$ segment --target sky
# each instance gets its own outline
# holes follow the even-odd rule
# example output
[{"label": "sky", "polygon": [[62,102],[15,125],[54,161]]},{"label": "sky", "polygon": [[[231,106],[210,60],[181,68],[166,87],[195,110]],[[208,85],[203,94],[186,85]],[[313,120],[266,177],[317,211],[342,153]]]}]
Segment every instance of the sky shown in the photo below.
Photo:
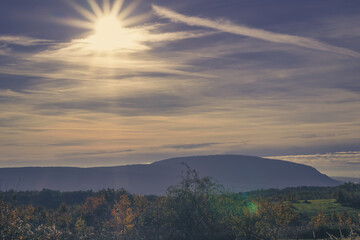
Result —
[{"label": "sky", "polygon": [[273,1],[247,0],[188,0],[178,1],[156,0],[131,1],[61,0],[57,1],[39,0],[1,0],[0,8],[0,167],[47,166],[71,166],[88,167],[146,163],[171,157],[219,154],[246,154],[288,160],[313,166],[322,172],[334,176],[360,177],[360,27],[360,2],[335,0]]}]

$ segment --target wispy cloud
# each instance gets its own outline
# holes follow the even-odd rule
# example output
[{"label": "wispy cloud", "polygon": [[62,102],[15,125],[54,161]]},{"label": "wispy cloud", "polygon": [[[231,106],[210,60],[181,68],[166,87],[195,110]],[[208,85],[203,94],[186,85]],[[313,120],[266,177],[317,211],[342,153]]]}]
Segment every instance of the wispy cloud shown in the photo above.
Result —
[{"label": "wispy cloud", "polygon": [[41,39],[24,36],[3,35],[2,35],[0,35],[0,43],[12,44],[16,45],[25,46],[33,46],[47,44],[51,43],[54,41],[43,39]]},{"label": "wispy cloud", "polygon": [[78,152],[68,154],[68,153],[63,154],[59,154],[57,155],[61,157],[76,156],[83,156],[100,155],[110,155],[115,154],[126,153],[136,151],[132,149],[126,149],[124,150],[119,150],[107,151],[103,151],[85,152]]},{"label": "wispy cloud", "polygon": [[359,14],[353,14],[355,15],[335,16],[328,18],[323,19],[316,25],[318,26],[310,31],[313,36],[319,37],[326,36],[327,38],[344,39],[342,38],[352,39],[360,37],[360,30],[358,24],[360,22],[360,18]]},{"label": "wispy cloud", "polygon": [[154,42],[173,41],[187,39],[192,38],[196,38],[208,36],[215,33],[215,32],[194,31],[193,31],[188,31],[190,32],[174,32],[164,33],[152,34],[148,34],[148,36],[146,36],[145,41],[150,42]]},{"label": "wispy cloud", "polygon": [[[360,165],[360,151],[350,151],[346,152],[337,152],[321,154],[299,155],[276,156],[268,157],[268,158],[285,160],[313,166],[319,170],[325,173],[332,175],[341,174],[341,171],[344,176],[348,176],[352,175],[357,177],[359,170],[358,166]],[[333,171],[332,167],[339,170]]]},{"label": "wispy cloud", "polygon": [[180,149],[194,149],[208,147],[215,145],[221,144],[219,143],[200,143],[198,144],[186,144],[170,145],[164,145],[163,148],[167,148]]},{"label": "wispy cloud", "polygon": [[324,165],[327,164],[331,165],[332,164],[347,163],[345,162],[351,163],[355,162],[360,163],[360,151],[350,151],[348,152],[338,152],[321,154],[299,155],[276,156],[274,156],[268,158],[272,158],[288,160],[294,161],[302,163],[314,164],[319,163]]},{"label": "wispy cloud", "polygon": [[227,20],[213,20],[205,18],[196,17],[183,15],[169,9],[155,5],[151,5],[158,16],[169,19],[176,22],[181,22],[191,26],[197,26],[209,28],[214,29],[221,31],[239,35],[246,36],[263,40],[271,42],[289,44],[302,47],[324,51],[330,52],[357,58],[360,57],[360,53],[349,49],[338,47],[331,45],[309,38],[285,34],[277,33],[272,32],[261,29],[253,28],[247,26],[235,24]]}]

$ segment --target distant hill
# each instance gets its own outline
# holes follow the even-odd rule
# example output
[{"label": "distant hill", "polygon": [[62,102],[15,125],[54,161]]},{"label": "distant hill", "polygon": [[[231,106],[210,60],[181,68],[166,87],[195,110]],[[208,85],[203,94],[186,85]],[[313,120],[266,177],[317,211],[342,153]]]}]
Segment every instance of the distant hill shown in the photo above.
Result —
[{"label": "distant hill", "polygon": [[360,178],[350,177],[331,177],[334,179],[338,181],[345,182],[343,183],[347,182],[350,182],[358,184],[360,183]]},{"label": "distant hill", "polygon": [[163,195],[169,186],[177,184],[181,180],[182,172],[187,170],[181,163],[185,163],[193,169],[197,170],[201,176],[210,176],[219,183],[225,186],[228,190],[236,192],[272,188],[281,188],[299,186],[334,186],[339,184],[338,182],[321,173],[314,168],[309,166],[280,160],[265,159],[258,157],[239,155],[215,155],[211,156],[204,156],[184,157],[168,159],[148,164],[131,165],[111,167],[81,168],[69,167],[35,167],[13,168],[0,168],[1,190],[7,190],[12,189],[19,190],[40,190],[44,188],[65,191],[88,190],[97,190],[107,188],[113,188],[115,189],[124,188],[132,193]]}]

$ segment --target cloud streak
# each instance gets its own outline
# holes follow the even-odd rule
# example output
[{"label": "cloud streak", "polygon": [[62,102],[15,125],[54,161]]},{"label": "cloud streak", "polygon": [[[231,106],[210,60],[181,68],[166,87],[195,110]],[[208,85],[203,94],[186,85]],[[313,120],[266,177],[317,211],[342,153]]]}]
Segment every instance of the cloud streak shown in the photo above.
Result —
[{"label": "cloud streak", "polygon": [[0,43],[11,44],[23,46],[34,46],[38,45],[49,44],[53,42],[54,41],[44,39],[40,39],[24,36],[3,35],[2,35],[0,35]]},{"label": "cloud streak", "polygon": [[[315,167],[322,172],[329,174],[333,176],[337,174],[341,174],[341,171],[344,176],[358,176],[359,171],[358,167],[360,164],[360,151],[349,151],[347,152],[337,152],[322,154],[299,155],[277,156],[267,157],[273,159],[279,159],[304,164],[310,165]],[[335,167],[336,171],[333,171]]]},{"label": "cloud streak", "polygon": [[163,148],[182,149],[196,149],[200,148],[209,147],[211,146],[221,144],[219,143],[200,143],[198,144],[186,144],[170,145],[164,145]]},{"label": "cloud streak", "polygon": [[229,33],[250,37],[267,41],[271,42],[289,44],[301,47],[334,53],[351,57],[360,58],[360,53],[349,49],[338,47],[331,45],[315,40],[309,38],[285,34],[277,33],[272,32],[260,29],[253,28],[242,25],[234,24],[227,20],[212,20],[205,18],[196,17],[183,15],[163,7],[152,5],[154,12],[160,17],[169,19],[175,22],[179,22],[184,23],[191,26],[196,26],[209,28]]}]

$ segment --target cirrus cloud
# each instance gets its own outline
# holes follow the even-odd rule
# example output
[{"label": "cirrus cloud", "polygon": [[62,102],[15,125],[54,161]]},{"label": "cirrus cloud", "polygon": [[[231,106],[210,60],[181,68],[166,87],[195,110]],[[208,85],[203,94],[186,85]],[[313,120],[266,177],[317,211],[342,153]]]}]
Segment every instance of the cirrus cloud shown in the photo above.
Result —
[{"label": "cirrus cloud", "polygon": [[250,37],[272,42],[279,43],[295,45],[296,46],[330,52],[347,56],[359,58],[360,57],[360,53],[349,49],[334,46],[315,40],[309,38],[285,34],[277,33],[272,32],[260,29],[253,28],[242,25],[235,24],[227,20],[213,20],[205,18],[196,17],[183,15],[163,7],[152,5],[155,12],[158,16],[169,19],[175,22],[179,22],[184,23],[191,26],[197,26],[209,28],[229,33]]}]

